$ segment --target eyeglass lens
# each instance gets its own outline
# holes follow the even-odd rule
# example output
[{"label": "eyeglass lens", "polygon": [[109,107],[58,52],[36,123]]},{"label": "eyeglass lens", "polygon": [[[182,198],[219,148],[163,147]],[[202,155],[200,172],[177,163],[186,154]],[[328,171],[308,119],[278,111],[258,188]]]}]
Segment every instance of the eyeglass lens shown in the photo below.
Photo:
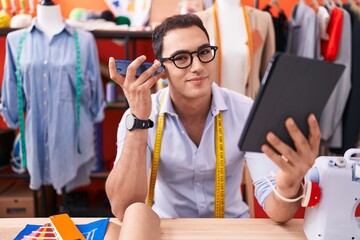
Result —
[{"label": "eyeglass lens", "polygon": [[179,68],[185,68],[189,67],[192,63],[193,57],[192,53],[193,54],[195,53],[200,61],[204,63],[207,63],[213,60],[215,56],[215,53],[216,49],[209,46],[210,47],[205,47],[196,51],[191,53],[189,52],[185,52],[177,54],[172,57],[172,59],[175,65]]}]

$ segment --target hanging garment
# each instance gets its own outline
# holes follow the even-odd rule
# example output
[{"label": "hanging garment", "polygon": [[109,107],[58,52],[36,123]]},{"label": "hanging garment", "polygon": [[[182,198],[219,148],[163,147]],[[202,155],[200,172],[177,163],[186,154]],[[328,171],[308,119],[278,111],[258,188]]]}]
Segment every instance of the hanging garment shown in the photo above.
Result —
[{"label": "hanging garment", "polygon": [[325,39],[321,39],[321,53],[326,61],[334,62],[337,56],[339,49],[341,36],[342,32],[343,22],[343,10],[335,6],[332,10],[328,24],[327,31],[326,31],[329,37],[328,41]]},{"label": "hanging garment", "polygon": [[6,54],[2,94],[1,114],[9,127],[16,128],[19,122],[16,75],[16,59],[19,46],[19,41],[24,32],[28,31],[21,50],[20,69],[22,80],[22,87],[23,101],[26,111],[25,134],[28,171],[30,175],[30,189],[38,189],[43,185],[53,185],[59,194],[64,186],[68,191],[90,182],[89,176],[94,164],[95,156],[94,123],[100,122],[104,117],[104,100],[102,84],[99,69],[98,55],[95,40],[91,33],[81,30],[77,30],[80,49],[81,77],[80,126],[76,124],[76,53],[74,41],[74,29],[66,25],[63,30],[49,41],[39,27],[36,18],[29,28],[13,31],[7,35],[6,44]]},{"label": "hanging garment", "polygon": [[[269,13],[247,6],[245,6],[247,13],[251,32],[252,46],[252,57],[252,65],[250,66],[251,70],[247,76],[241,75],[242,76],[235,75],[231,81],[238,81],[245,86],[245,92],[240,92],[254,99],[255,97],[260,85],[260,78],[264,73],[268,62],[275,51],[275,44],[274,27]],[[211,44],[218,44],[216,41],[216,32],[213,6],[205,10],[197,13],[197,14],[202,20],[209,34]],[[245,44],[249,45],[249,41]],[[217,75],[217,69],[215,75]],[[238,91],[233,89],[231,90]]]},{"label": "hanging garment", "polygon": [[[279,10],[279,15],[280,16],[276,17],[272,15],[272,20],[274,25],[275,35],[276,47],[276,51],[284,52],[286,48],[288,31],[288,23],[287,18],[283,10]],[[269,12],[271,15],[271,11],[272,6],[268,5],[263,8],[263,11]]]},{"label": "hanging garment", "polygon": [[319,29],[316,15],[313,9],[308,6],[301,0],[295,7],[292,12],[291,17],[288,24],[289,28],[286,52],[298,56],[306,57],[316,59],[321,59],[320,52],[320,46]]},{"label": "hanging garment", "polygon": [[[335,58],[334,63],[342,64],[346,67],[335,88],[326,105],[324,109],[319,123],[320,125],[322,140],[325,141],[326,145],[331,148],[341,148],[342,144],[342,118],[351,87],[351,26],[350,17],[349,13],[341,9],[343,12],[343,16],[342,29],[339,47],[336,59]],[[331,21],[332,22],[330,18],[329,25]]]},{"label": "hanging garment", "polygon": [[342,155],[350,148],[357,147],[357,143],[359,138],[360,130],[360,110],[359,106],[360,100],[360,46],[360,9],[357,5],[353,3],[344,5],[344,8],[349,12],[351,19],[351,27],[352,25],[351,33],[352,37],[351,44],[351,53],[352,57],[351,64],[351,88],[349,96],[343,116],[343,133],[342,140],[343,138],[342,147]]},{"label": "hanging garment", "polygon": [[317,18],[319,26],[320,38],[320,39],[325,40],[329,40],[329,35],[327,32],[327,30],[330,18],[330,15],[326,8],[323,6],[319,6],[317,12]]}]

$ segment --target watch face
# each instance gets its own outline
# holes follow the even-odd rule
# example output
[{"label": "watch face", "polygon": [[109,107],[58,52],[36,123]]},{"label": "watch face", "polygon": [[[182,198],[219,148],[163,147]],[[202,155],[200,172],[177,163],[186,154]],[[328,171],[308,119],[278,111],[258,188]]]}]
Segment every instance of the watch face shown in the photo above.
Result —
[{"label": "watch face", "polygon": [[133,129],[135,121],[135,119],[133,115],[132,114],[128,114],[130,115],[127,115],[125,122],[126,128],[130,130]]}]

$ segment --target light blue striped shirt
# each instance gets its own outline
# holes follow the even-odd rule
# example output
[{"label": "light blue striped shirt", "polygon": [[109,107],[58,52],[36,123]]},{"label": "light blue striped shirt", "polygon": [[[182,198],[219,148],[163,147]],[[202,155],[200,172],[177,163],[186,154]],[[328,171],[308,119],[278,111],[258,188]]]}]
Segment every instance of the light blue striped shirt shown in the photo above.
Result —
[{"label": "light blue striped shirt", "polygon": [[[30,189],[38,189],[43,185],[52,185],[59,192],[64,185],[68,191],[74,188],[90,182],[89,175],[93,167],[95,154],[94,123],[100,122],[104,117],[104,96],[102,83],[100,75],[96,43],[92,34],[79,29],[78,32],[80,49],[82,74],[80,120],[79,134],[77,134],[76,117],[76,58],[74,38],[74,29],[65,24],[63,30],[49,41],[46,36],[40,29],[35,18],[29,28],[13,31],[7,35],[6,44],[6,54],[2,92],[2,103],[0,107],[1,114],[9,127],[15,128],[19,125],[17,90],[17,84],[15,74],[16,68],[15,63],[20,37],[24,31],[28,31],[22,50],[20,64],[23,86],[23,98],[26,111],[25,130],[28,171],[30,175]],[[77,144],[79,140],[81,153],[77,152]]]},{"label": "light blue striped shirt", "polygon": [[[148,167],[150,167],[156,132],[158,113],[165,112],[165,122],[155,192],[153,209],[163,218],[183,218],[214,217],[215,160],[214,121],[216,115],[223,111],[223,120],[225,140],[226,177],[225,204],[225,217],[239,218],[249,216],[248,207],[243,200],[240,189],[245,161],[244,153],[237,148],[239,139],[252,105],[252,100],[238,93],[224,88],[220,88],[213,82],[212,89],[212,103],[205,126],[201,141],[198,147],[192,142],[173,107],[170,98],[168,88],[163,89],[152,96],[152,113],[150,118],[154,121],[155,126],[149,130],[147,158]],[[266,197],[271,190],[269,186],[262,178],[258,179],[257,168],[264,169],[267,176],[271,173],[266,164],[258,164],[254,163],[251,170],[257,180],[256,184],[260,187],[254,191],[262,206]],[[117,144],[118,148],[116,160],[121,153],[126,133],[125,118],[129,113],[129,109],[124,115],[118,127]],[[162,94],[165,94],[164,103],[160,112],[159,107]]]}]

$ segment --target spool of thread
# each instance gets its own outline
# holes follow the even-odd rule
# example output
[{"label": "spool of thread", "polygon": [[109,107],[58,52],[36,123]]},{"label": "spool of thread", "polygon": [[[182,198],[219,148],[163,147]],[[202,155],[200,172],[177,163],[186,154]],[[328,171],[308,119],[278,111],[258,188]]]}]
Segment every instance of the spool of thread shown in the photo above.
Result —
[{"label": "spool of thread", "polygon": [[116,101],[116,84],[113,82],[111,81],[106,84],[106,100],[108,103],[112,103]]}]

